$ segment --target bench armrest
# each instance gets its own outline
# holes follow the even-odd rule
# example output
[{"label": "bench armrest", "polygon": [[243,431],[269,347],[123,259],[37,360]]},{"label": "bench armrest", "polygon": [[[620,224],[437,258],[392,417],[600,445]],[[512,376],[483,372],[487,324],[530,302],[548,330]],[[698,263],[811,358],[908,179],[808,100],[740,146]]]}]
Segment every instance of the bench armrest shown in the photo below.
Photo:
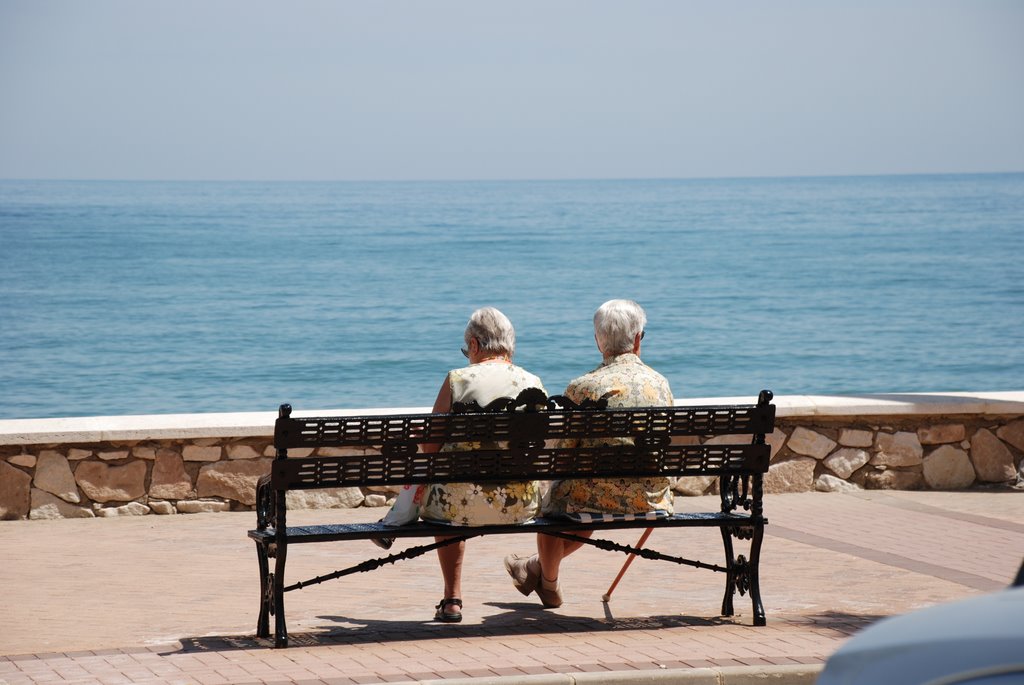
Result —
[{"label": "bench armrest", "polygon": [[271,486],[272,474],[267,474],[259,478],[256,488],[256,497],[257,529],[262,531],[270,527],[276,529],[276,519],[277,521],[274,491]]}]

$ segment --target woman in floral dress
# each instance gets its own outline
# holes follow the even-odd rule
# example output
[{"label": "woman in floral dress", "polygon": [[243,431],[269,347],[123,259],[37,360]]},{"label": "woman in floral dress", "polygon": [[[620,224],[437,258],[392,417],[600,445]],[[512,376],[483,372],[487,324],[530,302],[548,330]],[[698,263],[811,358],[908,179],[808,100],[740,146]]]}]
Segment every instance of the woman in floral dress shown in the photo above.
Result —
[{"label": "woman in floral dress", "polygon": [[[569,383],[564,395],[574,401],[607,399],[607,407],[673,406],[674,399],[667,380],[660,374],[644,364],[639,357],[646,319],[645,311],[635,302],[627,300],[612,300],[603,304],[594,315],[595,340],[603,358],[601,366]],[[559,480],[552,484],[549,501],[545,503],[544,515],[574,519],[620,515],[654,517],[669,515],[673,512],[673,499],[668,478],[618,479],[594,479]],[[539,533],[537,537],[538,554],[528,557],[512,555],[505,558],[506,569],[512,577],[514,585],[524,596],[536,591],[545,607],[558,607],[563,602],[558,577],[561,560],[581,547],[581,543]],[[597,446],[607,443],[592,440],[579,444]],[[593,531],[574,531],[577,536],[589,537]]]}]

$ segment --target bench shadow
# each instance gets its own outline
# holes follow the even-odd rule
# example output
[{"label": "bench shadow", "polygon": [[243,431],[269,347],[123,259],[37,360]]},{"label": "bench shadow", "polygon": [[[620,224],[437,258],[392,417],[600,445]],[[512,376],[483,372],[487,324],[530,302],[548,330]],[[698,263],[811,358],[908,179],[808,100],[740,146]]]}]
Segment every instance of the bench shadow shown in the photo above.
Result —
[{"label": "bench shadow", "polygon": [[[724,617],[700,617],[680,615],[660,615],[616,618],[605,604],[605,618],[552,613],[533,603],[506,603],[488,602],[484,605],[502,609],[501,613],[490,615],[477,623],[444,624],[431,620],[369,619],[340,615],[317,616],[325,623],[324,629],[314,632],[289,632],[289,647],[309,647],[387,643],[394,644],[421,640],[460,639],[475,637],[506,637],[524,635],[562,634],[727,626],[748,628],[753,631],[764,630],[750,625],[750,616]],[[827,612],[819,614],[788,616],[776,620],[791,625],[806,625],[807,629],[837,637],[847,637],[887,616],[875,614],[855,614],[840,612]],[[178,649],[170,648],[160,654],[174,654],[273,649],[273,638],[261,638],[251,635],[203,636],[182,638]],[[774,623],[769,616],[769,627]]]}]

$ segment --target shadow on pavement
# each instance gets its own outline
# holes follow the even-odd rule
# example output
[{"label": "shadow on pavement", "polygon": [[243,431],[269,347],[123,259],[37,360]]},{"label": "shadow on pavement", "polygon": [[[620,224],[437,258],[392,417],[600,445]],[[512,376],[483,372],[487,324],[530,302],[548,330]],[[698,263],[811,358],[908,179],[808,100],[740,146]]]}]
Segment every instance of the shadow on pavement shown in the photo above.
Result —
[{"label": "shadow on pavement", "polygon": [[[584,633],[681,628],[744,627],[756,632],[767,629],[751,626],[740,617],[733,619],[722,617],[709,618],[674,615],[616,618],[612,617],[598,618],[549,613],[537,605],[525,603],[486,603],[506,611],[485,618],[479,622],[459,624],[444,624],[429,620],[367,620],[337,615],[320,616],[327,626],[322,632],[289,632],[289,647],[309,647],[402,642],[420,640],[458,639],[483,637]],[[829,632],[838,637],[847,637],[886,616],[832,612],[822,614],[791,616],[775,619],[792,627]],[[253,635],[207,636],[181,638],[179,649],[169,649],[161,654],[174,654],[273,649],[273,638],[258,638]],[[774,621],[770,617],[768,629]]]}]

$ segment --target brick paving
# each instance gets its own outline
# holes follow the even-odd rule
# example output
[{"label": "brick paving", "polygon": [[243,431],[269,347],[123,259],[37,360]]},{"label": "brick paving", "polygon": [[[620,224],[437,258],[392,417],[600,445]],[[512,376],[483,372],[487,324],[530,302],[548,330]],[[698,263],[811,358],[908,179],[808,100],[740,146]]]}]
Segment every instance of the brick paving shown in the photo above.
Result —
[{"label": "brick paving", "polygon": [[[606,605],[599,601],[625,557],[586,547],[563,565],[564,606],[549,611],[514,591],[501,565],[506,552],[530,552],[533,538],[521,534],[470,540],[464,574],[464,623],[452,626],[433,623],[433,605],[442,597],[439,570],[431,555],[289,593],[286,598],[292,648],[276,651],[254,636],[258,589],[255,548],[245,535],[256,519],[253,512],[108,519],[0,522],[0,584],[4,591],[4,617],[0,624],[0,682],[13,684],[216,683],[280,683],[341,684],[501,678],[511,680],[555,674],[591,674],[625,682],[630,673],[740,667],[764,669],[820,664],[850,635],[882,617],[1002,588],[1013,578],[1024,557],[1024,491],[980,490],[959,493],[872,491],[847,494],[811,493],[767,496],[769,525],[762,555],[762,593],[768,617],[767,627],[751,627],[749,600],[737,598],[738,617],[718,617],[725,579],[721,574],[638,558]],[[304,580],[379,553],[369,542],[294,546],[289,555],[288,580]],[[668,553],[720,564],[721,543],[718,531],[676,529],[656,532],[648,545]],[[377,520],[380,509],[290,512],[290,523]],[[712,498],[678,499],[681,510],[705,510],[716,505]],[[608,533],[617,542],[636,541],[638,530]]]}]

